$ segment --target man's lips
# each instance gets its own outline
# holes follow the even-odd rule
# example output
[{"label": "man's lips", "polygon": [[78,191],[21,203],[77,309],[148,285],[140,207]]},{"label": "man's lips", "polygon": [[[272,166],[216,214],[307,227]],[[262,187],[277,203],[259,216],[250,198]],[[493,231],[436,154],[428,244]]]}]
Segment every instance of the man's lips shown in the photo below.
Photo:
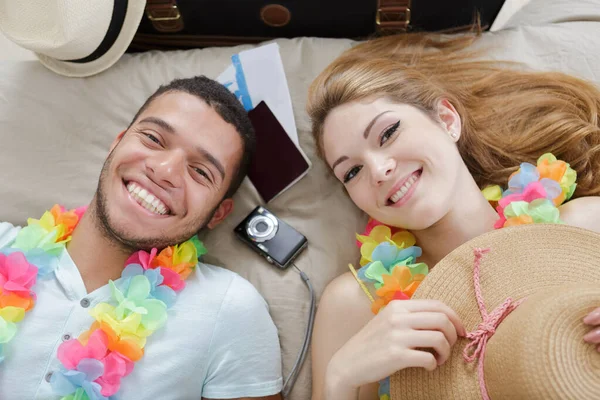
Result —
[{"label": "man's lips", "polygon": [[171,209],[158,195],[136,181],[123,181],[129,194],[135,202],[148,211],[157,215],[171,215]]}]

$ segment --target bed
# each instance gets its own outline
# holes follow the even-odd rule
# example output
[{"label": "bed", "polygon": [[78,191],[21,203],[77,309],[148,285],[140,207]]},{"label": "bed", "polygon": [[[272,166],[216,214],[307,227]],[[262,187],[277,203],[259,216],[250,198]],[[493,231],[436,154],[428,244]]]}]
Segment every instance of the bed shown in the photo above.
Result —
[{"label": "bed", "polygon": [[[230,62],[231,55],[251,46],[241,46],[232,48],[211,48],[199,50],[127,54],[115,65],[103,73],[86,79],[65,78],[52,73],[35,61],[0,61],[0,220],[23,225],[28,217],[39,215],[56,202],[72,208],[87,203],[93,195],[101,167],[111,143],[117,134],[126,128],[134,114],[144,101],[158,86],[175,78],[202,74],[217,77]],[[308,237],[309,247],[297,260],[298,267],[308,274],[319,296],[329,281],[347,270],[347,263],[358,263],[358,250],[354,244],[354,233],[362,229],[367,217],[354,206],[321,160],[317,159],[305,106],[307,89],[312,79],[339,54],[353,45],[353,41],[338,39],[300,38],[277,40],[289,85],[301,146],[312,162],[312,169],[306,177],[267,206],[271,211]],[[490,58],[520,61],[527,68],[564,71],[600,84],[600,0],[532,0],[510,19],[501,31],[485,33],[479,44],[487,49]],[[309,309],[309,293],[294,268],[283,271],[273,267],[234,237],[233,229],[260,201],[260,197],[247,180],[235,197],[235,210],[221,226],[202,235],[209,252],[206,261],[232,270],[252,282],[265,298],[280,335],[284,376],[290,371],[302,342]],[[310,354],[289,399],[296,400],[310,399],[311,387]]]}]

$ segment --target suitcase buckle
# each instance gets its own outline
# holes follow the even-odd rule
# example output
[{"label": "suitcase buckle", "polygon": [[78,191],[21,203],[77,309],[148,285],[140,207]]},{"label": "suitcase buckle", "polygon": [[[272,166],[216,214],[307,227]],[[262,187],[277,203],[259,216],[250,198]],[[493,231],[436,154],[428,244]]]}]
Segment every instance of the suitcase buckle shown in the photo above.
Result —
[{"label": "suitcase buckle", "polygon": [[173,21],[181,19],[181,14],[174,0],[170,0],[164,4],[153,4],[152,7],[147,7],[146,12],[148,19],[153,22],[168,21]]},{"label": "suitcase buckle", "polygon": [[376,18],[376,23],[382,30],[397,31],[406,31],[410,23],[411,15],[411,11],[409,7],[403,6],[385,6],[377,9]]}]

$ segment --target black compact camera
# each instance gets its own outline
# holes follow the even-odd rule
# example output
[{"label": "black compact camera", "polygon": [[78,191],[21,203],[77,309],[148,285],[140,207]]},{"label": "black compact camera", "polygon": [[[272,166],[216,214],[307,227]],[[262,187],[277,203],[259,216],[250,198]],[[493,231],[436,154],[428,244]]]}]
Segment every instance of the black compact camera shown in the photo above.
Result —
[{"label": "black compact camera", "polygon": [[301,234],[285,222],[279,219],[272,213],[262,206],[258,206],[233,230],[238,237],[261,255],[269,262],[283,269],[287,268],[291,263],[307,246],[307,238]]}]

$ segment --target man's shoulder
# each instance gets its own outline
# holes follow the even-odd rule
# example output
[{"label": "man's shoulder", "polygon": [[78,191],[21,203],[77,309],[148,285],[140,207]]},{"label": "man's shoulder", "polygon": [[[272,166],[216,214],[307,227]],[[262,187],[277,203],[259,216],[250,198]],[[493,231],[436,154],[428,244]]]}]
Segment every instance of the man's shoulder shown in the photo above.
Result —
[{"label": "man's shoulder", "polygon": [[21,226],[15,226],[10,223],[6,222],[0,222],[0,248],[8,246],[14,241],[19,231],[21,230]]},{"label": "man's shoulder", "polygon": [[235,272],[222,267],[206,263],[199,262],[196,267],[192,279],[187,281],[192,285],[197,286],[199,291],[205,292],[208,291],[214,296],[221,298],[223,303],[228,305],[237,304],[254,307],[266,307],[266,302],[255,286],[250,282]]}]

